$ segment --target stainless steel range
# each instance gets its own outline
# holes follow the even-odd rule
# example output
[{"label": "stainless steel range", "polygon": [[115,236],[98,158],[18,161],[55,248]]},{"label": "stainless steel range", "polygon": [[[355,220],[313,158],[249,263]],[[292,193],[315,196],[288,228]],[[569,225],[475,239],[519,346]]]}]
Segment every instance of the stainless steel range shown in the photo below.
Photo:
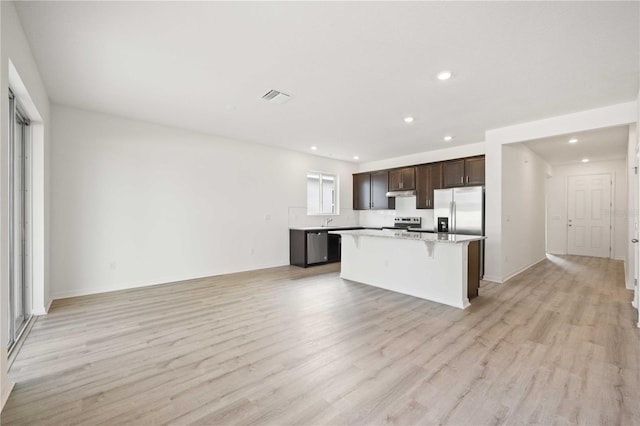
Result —
[{"label": "stainless steel range", "polygon": [[395,217],[394,220],[394,226],[383,227],[383,229],[408,230],[410,228],[421,228],[421,217]]}]

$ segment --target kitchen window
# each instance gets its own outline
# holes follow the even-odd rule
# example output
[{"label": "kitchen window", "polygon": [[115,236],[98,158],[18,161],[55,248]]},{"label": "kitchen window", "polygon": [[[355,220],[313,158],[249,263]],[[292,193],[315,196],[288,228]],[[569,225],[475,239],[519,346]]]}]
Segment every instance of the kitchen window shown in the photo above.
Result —
[{"label": "kitchen window", "polygon": [[338,196],[338,176],[325,173],[311,171],[307,173],[307,215],[338,215],[338,210],[337,202]]}]

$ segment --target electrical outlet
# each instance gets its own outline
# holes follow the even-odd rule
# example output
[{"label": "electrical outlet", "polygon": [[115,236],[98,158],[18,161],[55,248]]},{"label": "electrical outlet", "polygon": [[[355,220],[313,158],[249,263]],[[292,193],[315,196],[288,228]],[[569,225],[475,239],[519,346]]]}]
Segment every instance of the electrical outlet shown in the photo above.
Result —
[{"label": "electrical outlet", "polygon": [[116,261],[111,261],[113,262],[110,262],[109,266],[110,270],[115,270],[117,269],[117,265]]}]

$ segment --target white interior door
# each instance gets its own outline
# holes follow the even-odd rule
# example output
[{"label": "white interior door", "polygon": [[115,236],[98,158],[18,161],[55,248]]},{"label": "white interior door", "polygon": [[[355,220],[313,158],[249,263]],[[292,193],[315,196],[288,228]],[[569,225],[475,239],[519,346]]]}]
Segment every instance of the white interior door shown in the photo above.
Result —
[{"label": "white interior door", "polygon": [[612,183],[610,174],[596,174],[598,175],[568,176],[568,241],[567,248],[569,254],[599,257],[611,257],[611,189]]}]

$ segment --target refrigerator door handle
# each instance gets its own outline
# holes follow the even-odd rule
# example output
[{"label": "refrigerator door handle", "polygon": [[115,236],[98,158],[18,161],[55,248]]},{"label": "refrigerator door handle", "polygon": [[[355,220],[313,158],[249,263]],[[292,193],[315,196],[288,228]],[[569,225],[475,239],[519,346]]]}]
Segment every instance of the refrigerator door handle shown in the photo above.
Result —
[{"label": "refrigerator door handle", "polygon": [[452,213],[453,221],[453,228],[452,233],[457,233],[457,207],[455,201],[452,202],[453,208],[453,215]]},{"label": "refrigerator door handle", "polygon": [[450,233],[455,233],[455,205],[454,201],[450,201],[449,211],[449,215],[450,219],[449,230]]}]

